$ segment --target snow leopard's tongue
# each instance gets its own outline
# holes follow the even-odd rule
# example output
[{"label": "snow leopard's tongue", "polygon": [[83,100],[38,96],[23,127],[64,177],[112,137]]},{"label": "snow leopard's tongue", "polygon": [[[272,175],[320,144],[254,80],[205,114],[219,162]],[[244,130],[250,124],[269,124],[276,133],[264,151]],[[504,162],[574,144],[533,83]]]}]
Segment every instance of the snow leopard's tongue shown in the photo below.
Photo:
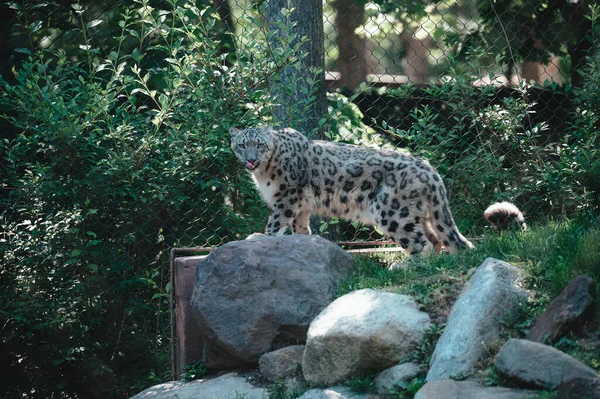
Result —
[{"label": "snow leopard's tongue", "polygon": [[254,163],[249,161],[248,160],[245,164],[245,165],[249,170],[253,170],[256,167]]}]

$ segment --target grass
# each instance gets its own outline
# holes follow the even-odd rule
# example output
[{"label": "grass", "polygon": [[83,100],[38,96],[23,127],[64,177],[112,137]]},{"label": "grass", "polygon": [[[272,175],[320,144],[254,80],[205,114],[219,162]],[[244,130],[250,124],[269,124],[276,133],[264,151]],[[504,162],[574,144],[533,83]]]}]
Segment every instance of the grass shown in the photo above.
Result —
[{"label": "grass", "polygon": [[306,382],[299,381],[296,383],[294,383],[289,380],[281,380],[274,382],[267,385],[268,397],[270,399],[295,399],[301,396],[309,389],[309,387]]},{"label": "grass", "polygon": [[397,386],[395,389],[388,393],[387,397],[390,399],[412,399],[415,395],[425,384],[425,377],[418,377],[413,379],[410,383],[405,386]]},{"label": "grass", "polygon": [[352,391],[356,393],[363,394],[370,393],[375,391],[375,387],[374,382],[375,375],[365,375],[361,376],[357,376],[347,379],[343,381],[343,385],[349,387]]},{"label": "grass", "polygon": [[193,361],[191,364],[184,366],[184,371],[183,378],[185,382],[187,382],[198,379],[202,377],[207,374],[208,370],[206,366],[200,361]]},{"label": "grass", "polygon": [[386,269],[389,264],[398,259],[398,255],[386,254],[361,256],[357,258],[356,266],[352,276],[338,287],[337,297],[360,288],[388,288],[420,297],[429,297],[433,291],[451,287],[458,283],[466,281],[470,270],[477,267],[489,256],[510,262],[522,268],[528,288],[535,290],[537,294],[550,298],[559,294],[573,277],[579,274],[585,274],[593,278],[597,284],[596,298],[599,298],[600,266],[600,226],[598,222],[583,224],[571,221],[565,221],[560,223],[552,222],[545,226],[532,228],[525,232],[515,232],[499,235],[489,233],[476,243],[475,249],[461,252],[457,255],[441,254],[434,254],[410,260],[410,266],[405,269],[391,271]]},{"label": "grass", "polygon": [[[388,271],[388,266],[398,259],[398,255],[384,254],[361,256],[356,259],[356,266],[351,276],[338,287],[336,295],[340,296],[352,291],[365,288],[382,289],[392,292],[411,295],[425,312],[429,314],[434,325],[443,327],[452,306],[462,287],[474,270],[489,256],[510,262],[520,268],[525,286],[531,293],[529,300],[520,310],[520,319],[514,324],[504,326],[504,339],[524,336],[536,318],[552,299],[556,297],[575,276],[585,274],[596,281],[595,301],[600,304],[600,224],[598,220],[587,220],[551,222],[543,226],[534,226],[524,232],[510,232],[499,235],[489,232],[475,242],[475,249],[462,252],[454,256],[447,254],[433,254],[409,260],[408,268]],[[576,338],[557,344],[561,349],[600,371],[600,352],[596,345],[600,340],[600,336],[592,334],[592,339]],[[424,347],[418,356],[422,365],[428,362],[431,348]],[[480,365],[485,371],[489,363]],[[600,315],[599,305],[596,316]]]}]

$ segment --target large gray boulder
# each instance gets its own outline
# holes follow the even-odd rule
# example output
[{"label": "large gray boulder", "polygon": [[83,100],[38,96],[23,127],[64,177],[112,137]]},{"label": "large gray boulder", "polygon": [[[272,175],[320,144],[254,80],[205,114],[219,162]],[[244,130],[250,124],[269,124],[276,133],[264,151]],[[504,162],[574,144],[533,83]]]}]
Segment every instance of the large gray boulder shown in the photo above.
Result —
[{"label": "large gray boulder", "polygon": [[428,382],[415,394],[414,399],[532,399],[538,397],[540,393],[536,391],[499,387],[486,387],[470,381],[437,380]]},{"label": "large gray boulder", "polygon": [[249,383],[244,378],[232,373],[231,373],[209,380],[198,380],[189,382],[175,381],[165,383],[151,387],[135,395],[131,399],[227,399],[243,398],[246,399],[263,399],[269,396],[265,389],[257,387]]},{"label": "large gray boulder", "polygon": [[516,316],[519,304],[526,299],[526,293],[520,286],[518,269],[508,263],[488,257],[478,268],[463,289],[452,309],[444,331],[437,344],[433,354],[426,380],[431,381],[449,379],[455,376],[471,373],[477,363],[485,353],[485,346],[499,339],[500,335],[500,322],[510,320]]},{"label": "large gray boulder", "polygon": [[495,366],[505,376],[515,381],[544,389],[554,389],[563,383],[577,378],[594,380],[598,378],[598,374],[592,369],[570,356],[553,347],[523,339],[511,339],[502,347],[495,360]]},{"label": "large gray boulder", "polygon": [[353,258],[336,245],[318,236],[294,235],[293,236],[265,237],[229,243],[220,247],[199,263],[191,302],[193,314],[203,335],[204,347],[202,360],[208,368],[228,368],[256,364],[261,355],[271,350],[274,345],[281,346],[305,342],[308,327],[313,318],[331,302],[336,284],[347,277],[353,265]]},{"label": "large gray boulder", "polygon": [[302,362],[302,368],[305,379],[309,382],[315,384],[331,385],[362,372],[372,372],[384,370],[410,354],[417,344],[422,342],[425,330],[430,326],[429,316],[419,310],[413,299],[409,296],[364,289],[343,296],[337,299],[321,312],[311,324],[308,332],[306,346]]}]

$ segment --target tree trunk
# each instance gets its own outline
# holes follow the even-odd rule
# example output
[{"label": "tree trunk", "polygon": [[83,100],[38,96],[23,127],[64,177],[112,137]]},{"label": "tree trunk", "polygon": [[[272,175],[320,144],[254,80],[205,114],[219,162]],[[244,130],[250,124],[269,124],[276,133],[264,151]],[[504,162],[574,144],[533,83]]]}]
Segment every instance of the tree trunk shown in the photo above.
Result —
[{"label": "tree trunk", "polygon": [[571,82],[573,86],[578,87],[584,83],[584,79],[580,72],[588,65],[586,57],[593,54],[593,44],[591,40],[593,27],[591,20],[586,18],[591,12],[588,0],[582,0],[570,5],[569,12],[567,12],[567,18],[571,18],[572,22],[577,28],[575,33],[576,39],[576,43],[569,48],[571,63]]},{"label": "tree trunk", "polygon": [[339,50],[339,56],[336,62],[340,74],[340,78],[336,83],[334,87],[354,91],[361,83],[366,81],[368,73],[372,71],[369,63],[371,52],[368,47],[366,39],[356,34],[356,30],[365,23],[366,17],[364,5],[359,4],[354,0],[337,0],[334,4],[336,10],[335,25],[337,33],[336,45]]},{"label": "tree trunk", "polygon": [[231,12],[231,9],[227,0],[214,0],[213,4],[216,9],[221,21],[223,25],[223,33],[221,36],[221,41],[220,52],[229,54],[226,61],[230,65],[233,61],[235,50],[235,42],[234,38],[235,30],[235,26],[233,20],[233,16]]},{"label": "tree trunk", "polygon": [[404,67],[404,73],[412,84],[422,84],[426,82],[429,76],[429,67],[427,61],[432,45],[432,40],[428,37],[420,39],[416,36],[417,27],[405,24],[406,27],[401,34],[401,39],[404,49],[404,58],[405,62]]},{"label": "tree trunk", "polygon": [[[309,39],[301,48],[301,52],[306,53],[305,57],[301,59],[299,68],[292,66],[285,67],[280,75],[280,79],[271,81],[269,85],[270,92],[278,104],[273,110],[275,124],[296,129],[313,138],[324,138],[324,129],[319,129],[319,120],[325,117],[327,110],[324,70],[324,48],[323,9],[322,0],[269,0],[267,11],[267,21],[272,29],[278,29],[275,23],[280,22],[286,22],[286,17],[282,12],[282,8],[294,9],[289,18],[290,24],[296,24],[291,30],[298,38],[305,37]],[[315,67],[319,72],[314,74]]]},{"label": "tree trunk", "polygon": [[221,20],[225,25],[227,30],[232,33],[234,33],[234,27],[233,18],[230,7],[227,0],[214,0],[214,5],[218,13]]},{"label": "tree trunk", "polygon": [[[324,43],[323,4],[322,0],[269,0],[267,11],[267,21],[273,29],[277,29],[276,22],[286,22],[286,17],[282,12],[282,8],[295,9],[289,17],[292,24],[297,23],[292,29],[298,38],[306,36],[309,40],[302,46],[301,51],[307,53],[300,63],[300,68],[287,67],[282,71],[280,80],[269,82],[270,93],[279,105],[273,108],[275,123],[283,126],[290,127],[302,132],[310,138],[324,138],[324,128],[319,130],[319,120],[327,114],[327,105],[324,70]],[[313,216],[310,220],[310,227],[314,235],[319,232],[320,219]],[[312,68],[320,69],[317,74],[313,73]],[[314,100],[310,100],[310,96],[315,96]],[[311,79],[315,84],[310,84]]]},{"label": "tree trunk", "polygon": [[538,62],[532,61],[523,61],[521,65],[521,79],[529,84],[533,81],[535,85],[540,85],[544,83],[541,82],[541,78],[544,68],[542,64]]}]

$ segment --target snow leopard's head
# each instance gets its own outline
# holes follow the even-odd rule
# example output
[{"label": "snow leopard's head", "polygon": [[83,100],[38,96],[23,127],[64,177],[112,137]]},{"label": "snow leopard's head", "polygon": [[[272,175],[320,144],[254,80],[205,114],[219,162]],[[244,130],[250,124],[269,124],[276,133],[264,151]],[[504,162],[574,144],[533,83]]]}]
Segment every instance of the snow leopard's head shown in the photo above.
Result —
[{"label": "snow leopard's head", "polygon": [[230,128],[231,142],[232,148],[235,154],[245,166],[248,170],[252,171],[259,167],[261,162],[269,158],[273,148],[272,139],[272,129],[268,126],[256,128],[249,128],[241,130],[234,127]]}]

